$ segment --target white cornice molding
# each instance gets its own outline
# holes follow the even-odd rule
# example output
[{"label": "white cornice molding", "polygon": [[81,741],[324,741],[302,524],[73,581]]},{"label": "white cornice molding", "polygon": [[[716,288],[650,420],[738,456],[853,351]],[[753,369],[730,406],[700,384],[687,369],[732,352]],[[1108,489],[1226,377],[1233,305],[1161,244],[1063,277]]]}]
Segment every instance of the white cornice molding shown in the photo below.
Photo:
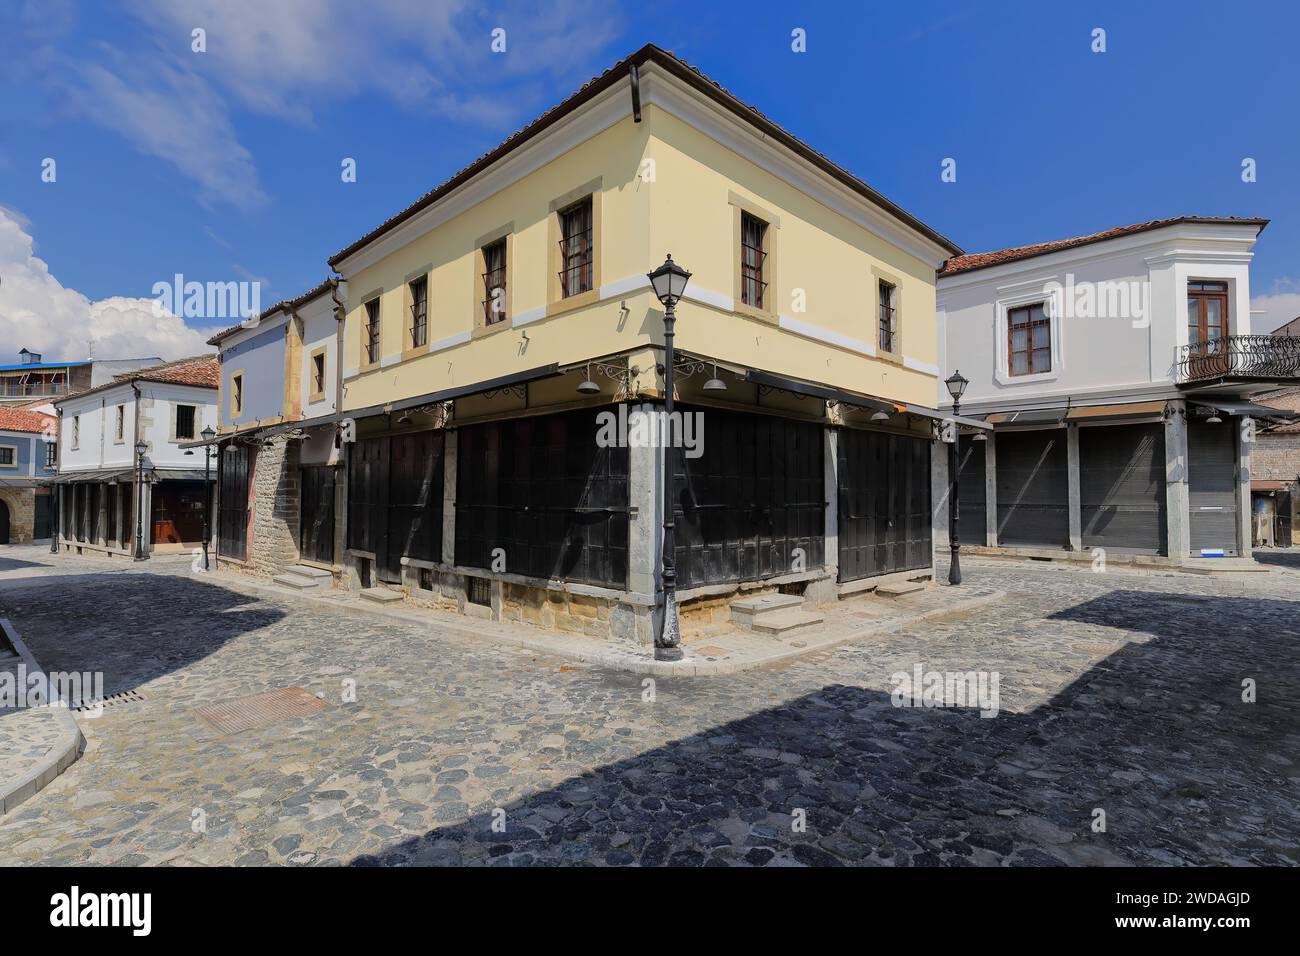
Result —
[{"label": "white cornice molding", "polygon": [[1258,236],[1257,227],[1249,225],[1183,223],[1053,252],[938,279],[937,293],[941,300],[950,292],[986,283],[993,284],[999,289],[1050,281],[1069,269],[1088,264],[1145,253],[1144,259],[1149,266],[1162,261],[1231,262],[1249,262],[1253,257],[1251,250]]}]

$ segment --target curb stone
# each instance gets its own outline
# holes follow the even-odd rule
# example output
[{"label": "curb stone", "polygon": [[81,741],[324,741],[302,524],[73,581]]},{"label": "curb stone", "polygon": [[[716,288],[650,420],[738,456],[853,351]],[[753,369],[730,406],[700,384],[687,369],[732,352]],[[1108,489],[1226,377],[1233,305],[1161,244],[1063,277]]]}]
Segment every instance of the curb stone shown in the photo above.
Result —
[{"label": "curb stone", "polygon": [[783,645],[774,639],[778,652],[751,660],[721,661],[688,658],[680,661],[658,661],[645,655],[618,648],[591,649],[568,645],[571,638],[557,639],[498,633],[446,618],[431,609],[415,609],[408,606],[391,607],[341,600],[337,591],[325,592],[318,596],[234,575],[221,575],[220,580],[287,599],[308,602],[327,602],[332,607],[369,617],[381,616],[427,626],[432,624],[466,637],[620,671],[652,676],[696,677],[725,675],[784,664],[798,658],[823,652],[867,637],[892,633],[919,622],[967,612],[1006,598],[1005,590],[989,590],[977,596],[903,617],[857,627],[843,634],[802,647]]},{"label": "curb stone", "polygon": [[[85,739],[71,711],[64,707],[50,707],[51,711],[62,730],[59,741],[40,764],[14,781],[0,780],[0,815],[6,814],[51,783],[80,757],[85,748]],[[25,663],[29,674],[45,673],[8,620],[0,617],[0,625],[7,639]]]}]

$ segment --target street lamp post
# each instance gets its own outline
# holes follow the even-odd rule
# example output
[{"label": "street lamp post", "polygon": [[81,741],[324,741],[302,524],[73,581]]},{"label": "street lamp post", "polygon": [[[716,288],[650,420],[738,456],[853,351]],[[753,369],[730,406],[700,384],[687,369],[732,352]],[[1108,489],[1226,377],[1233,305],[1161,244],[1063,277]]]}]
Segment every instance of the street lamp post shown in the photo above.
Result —
[{"label": "street lamp post", "polygon": [[204,504],[204,516],[202,549],[203,555],[203,567],[205,571],[209,570],[210,509],[211,505],[210,469],[213,452],[211,444],[217,432],[209,426],[202,430],[201,435],[204,440],[205,472],[204,487],[205,491]]},{"label": "street lamp post", "polygon": [[[950,486],[949,506],[950,514],[950,554],[949,585],[959,585],[962,581],[959,559],[959,476],[960,460],[959,456],[960,430],[959,424],[954,420],[953,425],[953,441],[951,445],[949,458]],[[944,381],[953,401],[953,415],[955,420],[960,412],[960,400],[969,382],[958,371]]]},{"label": "street lamp post", "polygon": [[142,521],[144,470],[143,461],[149,446],[142,440],[134,445],[137,461],[136,516],[136,527],[134,560],[139,561],[145,559],[142,537]]},{"label": "street lamp post", "polygon": [[[664,599],[661,625],[655,640],[654,656],[658,660],[671,661],[680,660],[683,655],[680,645],[680,629],[675,591],[676,582],[675,559],[675,506],[673,442],[669,441],[663,449],[664,461],[664,509],[661,551],[661,576]],[[691,274],[676,264],[668,254],[664,264],[648,275],[655,295],[665,307],[664,328],[665,353],[664,372],[667,428],[671,430],[674,407],[674,341],[675,305],[682,295]]]}]

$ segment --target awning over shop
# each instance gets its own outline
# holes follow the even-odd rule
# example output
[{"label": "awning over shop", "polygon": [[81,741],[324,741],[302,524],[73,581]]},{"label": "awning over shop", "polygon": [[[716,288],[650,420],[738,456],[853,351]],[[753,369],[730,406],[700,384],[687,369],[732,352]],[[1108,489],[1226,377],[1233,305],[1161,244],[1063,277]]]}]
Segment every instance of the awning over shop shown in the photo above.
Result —
[{"label": "awning over shop", "polygon": [[1025,425],[1032,424],[1039,425],[1062,424],[1069,411],[1068,407],[1047,409],[1032,409],[990,413],[985,420],[991,425]]},{"label": "awning over shop", "polygon": [[1277,480],[1251,480],[1250,485],[1251,491],[1266,492],[1272,492],[1285,490],[1293,483]]},{"label": "awning over shop", "polygon": [[[41,482],[45,484],[108,483],[128,483],[134,480],[135,468],[69,472]],[[171,480],[204,480],[204,469],[160,468],[145,467],[146,480],[152,482]],[[215,469],[208,477],[214,477]]]},{"label": "awning over shop", "polygon": [[1152,401],[1086,406],[1075,406],[1068,409],[1066,421],[1089,421],[1163,417],[1166,403],[1162,401]]},{"label": "awning over shop", "polygon": [[1247,401],[1209,400],[1197,399],[1188,401],[1195,405],[1238,416],[1260,418],[1293,419],[1300,418],[1300,412],[1270,407]]},{"label": "awning over shop", "polygon": [[764,387],[775,388],[797,394],[864,409],[872,409],[894,414],[911,414],[942,421],[955,420],[965,426],[981,429],[990,427],[982,421],[962,416],[955,417],[938,410],[914,404],[894,402],[820,384],[783,376],[761,370],[751,369],[744,374],[745,381]]}]

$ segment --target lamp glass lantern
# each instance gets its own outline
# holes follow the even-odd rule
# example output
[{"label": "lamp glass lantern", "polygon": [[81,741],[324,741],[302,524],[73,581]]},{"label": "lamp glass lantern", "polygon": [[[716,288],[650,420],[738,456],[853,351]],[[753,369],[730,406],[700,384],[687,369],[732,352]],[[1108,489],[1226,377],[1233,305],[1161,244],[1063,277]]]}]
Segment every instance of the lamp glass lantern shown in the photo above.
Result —
[{"label": "lamp glass lantern", "polygon": [[138,458],[143,458],[148,449],[147,443],[142,440],[137,442],[134,447],[135,452]]},{"label": "lamp glass lantern", "polygon": [[672,260],[670,253],[663,264],[648,275],[655,295],[664,305],[675,304],[682,296],[692,274],[682,268]]},{"label": "lamp glass lantern", "polygon": [[954,402],[959,403],[969,383],[969,381],[957,370],[950,377],[945,380],[945,384]]},{"label": "lamp glass lantern", "polygon": [[201,431],[201,436],[206,442],[210,443],[215,438],[216,434],[215,430],[210,425]]}]

